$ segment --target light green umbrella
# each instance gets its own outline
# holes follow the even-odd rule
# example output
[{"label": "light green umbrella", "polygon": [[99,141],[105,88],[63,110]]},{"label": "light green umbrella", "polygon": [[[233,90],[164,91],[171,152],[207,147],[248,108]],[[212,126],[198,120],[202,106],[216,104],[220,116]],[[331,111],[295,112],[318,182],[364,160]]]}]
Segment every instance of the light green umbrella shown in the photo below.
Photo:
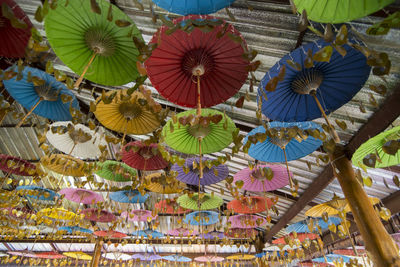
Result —
[{"label": "light green umbrella", "polygon": [[396,165],[400,164],[400,125],[387,131],[381,133],[370,139],[359,147],[353,155],[352,160],[353,164],[360,167],[364,167],[365,166],[375,168],[382,168]]},{"label": "light green umbrella", "polygon": [[395,1],[393,0],[293,0],[294,4],[296,5],[297,11],[301,14],[305,8],[308,18],[309,19],[316,22],[337,24],[338,23],[343,23],[351,21],[360,18],[364,17],[381,9]]},{"label": "light green umbrella", "polygon": [[133,181],[133,182],[137,181],[137,174],[136,170],[123,163],[115,161],[108,160],[102,163],[97,163],[97,165],[101,167],[96,173],[99,176],[107,180],[119,182],[126,182]]},{"label": "light green umbrella", "polygon": [[[177,114],[177,120],[175,124],[172,119],[163,127],[163,134],[165,138],[165,143],[173,149],[186,154],[204,154],[213,153],[221,150],[228,146],[233,140],[232,134],[236,128],[234,122],[229,117],[218,111],[210,109],[202,109],[200,114],[204,117],[218,115],[223,117],[218,123],[210,122],[208,126],[204,127],[199,124],[195,126],[184,125],[179,121],[191,115],[196,116],[196,110],[190,110]],[[198,138],[202,137],[201,146],[201,152]]]},{"label": "light green umbrella", "polygon": [[[191,197],[187,194],[180,196],[177,200],[177,202],[182,208],[194,210],[206,210],[215,209],[219,207],[223,204],[223,199],[219,197],[215,196],[213,196],[210,194],[204,194],[202,198],[199,201],[198,197],[198,193],[194,193]],[[198,203],[200,203],[200,208],[198,204]]]},{"label": "light green umbrella", "polygon": [[105,0],[98,0],[94,1],[86,0],[58,0],[55,9],[50,8],[45,20],[45,28],[47,37],[50,44],[55,53],[64,63],[81,77],[74,86],[78,87],[84,75],[89,80],[100,84],[113,86],[122,85],[135,80],[139,75],[136,65],[136,63],[139,52],[134,43],[132,37],[142,38],[141,34],[131,19],[119,9]]}]

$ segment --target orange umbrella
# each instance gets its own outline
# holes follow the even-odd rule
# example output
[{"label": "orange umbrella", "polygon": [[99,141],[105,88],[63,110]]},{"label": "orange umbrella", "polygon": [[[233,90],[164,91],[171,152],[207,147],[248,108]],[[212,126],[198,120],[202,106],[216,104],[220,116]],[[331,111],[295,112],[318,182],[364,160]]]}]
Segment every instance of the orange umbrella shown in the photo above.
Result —
[{"label": "orange umbrella", "polygon": [[232,210],[236,213],[240,213],[249,214],[262,212],[272,207],[273,203],[271,199],[258,196],[253,196],[249,197],[243,197],[240,199],[235,199],[231,201],[227,204],[227,209]]},{"label": "orange umbrella", "polygon": [[316,239],[320,236],[319,235],[311,233],[298,233],[296,238],[295,238],[293,233],[289,234],[284,237],[279,238],[272,241],[273,244],[287,244],[287,239],[297,239],[301,242],[302,242],[307,239],[314,240],[312,239]]},{"label": "orange umbrella", "polygon": [[46,168],[59,174],[64,175],[79,177],[85,176],[85,163],[81,160],[68,155],[60,154],[53,154],[49,156],[43,156],[40,161],[42,165]]},{"label": "orange umbrella", "polygon": [[161,173],[154,173],[147,176],[146,175],[145,182],[145,188],[153,192],[163,194],[174,194],[182,192],[185,188],[187,186],[183,183],[177,180],[172,176]]}]

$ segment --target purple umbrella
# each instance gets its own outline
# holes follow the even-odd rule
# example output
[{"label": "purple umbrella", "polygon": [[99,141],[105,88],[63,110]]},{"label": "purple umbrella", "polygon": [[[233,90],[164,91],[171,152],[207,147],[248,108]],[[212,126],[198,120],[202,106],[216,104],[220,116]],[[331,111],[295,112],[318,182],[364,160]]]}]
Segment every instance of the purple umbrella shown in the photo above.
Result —
[{"label": "purple umbrella", "polygon": [[229,222],[231,223],[231,228],[247,228],[245,229],[252,228],[261,227],[266,225],[267,223],[266,219],[262,217],[255,215],[242,214],[240,215],[233,216],[229,218]]},{"label": "purple umbrella", "polygon": [[65,195],[65,198],[71,201],[78,203],[87,204],[85,205],[95,204],[99,202],[104,202],[104,199],[102,195],[93,191],[85,189],[77,188],[63,188],[65,189],[61,189],[58,193],[62,195]]},{"label": "purple umbrella", "polygon": [[161,260],[162,258],[161,256],[154,254],[134,254],[133,256],[132,254],[132,259],[139,259],[141,261],[152,261]]},{"label": "purple umbrella", "polygon": [[222,232],[217,231],[213,231],[205,234],[200,234],[199,237],[203,239],[223,239],[224,237],[224,233]]},{"label": "purple umbrella", "polygon": [[[187,158],[185,162],[184,167],[179,166],[178,164],[174,164],[170,169],[178,172],[177,180],[179,180],[187,184],[198,185],[199,181],[199,169],[197,168],[193,169],[193,162],[199,163],[199,157],[194,157],[190,158]],[[216,166],[210,166],[211,168],[207,167],[207,164],[204,164],[203,173],[203,178],[200,179],[200,185],[208,185],[213,184],[225,179],[229,175],[229,171],[227,166],[223,164]],[[203,161],[211,161],[211,159],[203,156]]]},{"label": "purple umbrella", "polygon": [[167,232],[169,234],[167,235],[176,236],[193,236],[198,234],[199,233],[195,230],[191,230],[184,228],[175,228],[177,229],[172,229]]}]

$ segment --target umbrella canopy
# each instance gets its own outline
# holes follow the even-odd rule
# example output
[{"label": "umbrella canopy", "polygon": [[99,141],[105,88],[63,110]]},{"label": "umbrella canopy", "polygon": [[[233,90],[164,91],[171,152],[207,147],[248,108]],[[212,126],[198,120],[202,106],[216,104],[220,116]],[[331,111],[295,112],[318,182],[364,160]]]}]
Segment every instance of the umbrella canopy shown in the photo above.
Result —
[{"label": "umbrella canopy", "polygon": [[395,0],[383,0],[369,1],[357,0],[353,1],[341,0],[332,1],[326,0],[293,0],[297,10],[300,14],[305,10],[306,10],[308,18],[316,22],[337,24],[342,23],[348,22],[356,19],[361,18],[380,10],[394,1]]},{"label": "umbrella canopy", "polygon": [[204,226],[215,224],[220,221],[219,220],[219,213],[212,211],[196,211],[185,215],[183,222],[190,225],[199,226],[199,225]]},{"label": "umbrella canopy", "polygon": [[[193,162],[196,162],[195,166],[199,166],[198,164],[200,161],[199,157],[195,157],[191,158],[187,158],[183,167],[179,166],[176,162],[171,168],[170,170],[178,172],[177,179],[187,184],[195,185],[199,185],[199,178],[200,180],[200,185],[208,185],[212,184],[217,183],[225,179],[229,174],[229,170],[227,165],[221,164],[217,166],[208,165],[212,167],[210,168],[205,164],[203,171],[203,176],[204,177],[200,178],[199,173],[200,172],[198,167],[194,168],[193,166]],[[206,162],[209,161],[211,162],[211,159],[207,157],[203,157],[202,160]]]},{"label": "umbrella canopy", "polygon": [[109,230],[107,231],[95,231],[93,234],[100,237],[111,238],[121,239],[122,238],[127,237],[127,235],[123,233],[117,231]]},{"label": "umbrella canopy", "polygon": [[354,165],[359,166],[363,166],[375,168],[381,168],[393,166],[400,164],[400,125],[387,131],[381,133],[370,139],[360,146],[352,156],[352,161]]},{"label": "umbrella canopy", "polygon": [[79,75],[88,71],[85,76],[88,80],[101,84],[112,86],[123,85],[135,80],[139,75],[136,65],[136,63],[139,52],[132,39],[132,36],[142,40],[141,34],[132,20],[117,7],[104,0],[98,0],[96,1],[100,10],[99,13],[91,11],[91,1],[87,0],[81,1],[75,1],[59,0],[55,9],[50,8],[45,20],[45,27],[47,39],[55,53],[62,61],[66,65]]},{"label": "umbrella canopy", "polygon": [[44,252],[36,253],[36,257],[38,258],[47,259],[60,259],[65,258],[65,256],[56,252],[52,251],[48,252]]},{"label": "umbrella canopy", "polygon": [[204,255],[206,256],[202,256],[194,258],[195,261],[200,262],[221,262],[225,260],[225,258],[217,256],[209,255]]},{"label": "umbrella canopy", "polygon": [[356,250],[358,255],[356,255],[353,248],[352,248],[343,249],[333,250],[333,254],[335,254],[347,256],[357,256],[366,254],[366,251],[364,247],[355,247],[355,251]]},{"label": "umbrella canopy", "polygon": [[18,186],[16,189],[19,195],[24,195],[29,198],[31,199],[43,201],[54,201],[61,196],[52,190],[45,188],[33,185],[28,185],[26,186]]},{"label": "umbrella canopy", "polygon": [[37,257],[36,253],[26,250],[22,250],[24,251],[7,251],[8,254],[15,256],[25,257],[32,258],[37,258]]},{"label": "umbrella canopy", "polygon": [[232,134],[236,128],[234,122],[228,117],[219,111],[208,109],[201,109],[201,116],[206,117],[211,117],[219,119],[217,123],[211,121],[207,126],[197,125],[191,126],[186,119],[196,114],[196,110],[190,110],[177,114],[177,120],[175,124],[172,119],[163,127],[163,134],[165,138],[165,143],[173,149],[186,154],[200,154],[200,150],[198,138],[202,138],[201,147],[201,152],[205,154],[217,152],[228,146],[233,140]]},{"label": "umbrella canopy", "polygon": [[12,0],[1,0],[0,5],[5,5],[7,8],[8,14],[3,14],[2,10],[0,10],[0,36],[2,36],[2,41],[0,45],[0,56],[8,58],[19,58],[24,57],[25,53],[25,49],[31,36],[31,32],[32,24],[29,18],[19,6]]},{"label": "umbrella canopy", "polygon": [[204,234],[200,234],[199,237],[203,239],[218,239],[216,240],[220,239],[223,239],[225,236],[223,232],[216,231],[212,231]]},{"label": "umbrella canopy", "polygon": [[154,261],[161,260],[162,258],[161,256],[154,254],[134,254],[133,256],[132,254],[132,259],[139,259],[141,261]]},{"label": "umbrella canopy", "polygon": [[165,260],[175,262],[191,262],[192,260],[192,259],[181,255],[175,254],[173,255],[163,256],[162,258]]},{"label": "umbrella canopy", "polygon": [[107,252],[109,253],[104,253],[103,252],[102,257],[110,260],[122,261],[126,261],[132,259],[132,256],[129,254],[117,252]]},{"label": "umbrella canopy", "polygon": [[[145,63],[147,73],[151,82],[163,97],[176,104],[188,107],[195,107],[198,103],[198,93],[200,89],[200,99],[201,107],[210,107],[222,103],[237,93],[247,78],[249,61],[242,56],[247,52],[247,45],[238,31],[231,25],[222,20],[215,19],[215,17],[190,15],[173,20],[175,27],[185,28],[191,25],[203,25],[210,24],[209,31],[203,31],[197,26],[189,33],[179,28],[171,34],[167,33],[169,26],[163,26],[154,35],[149,44],[158,43],[157,47]],[[196,74],[200,83],[195,81]],[[219,36],[220,32],[224,32],[223,36]],[[240,40],[234,42],[232,38]]]},{"label": "umbrella canopy", "polygon": [[122,150],[122,161],[133,168],[140,170],[144,170],[147,171],[163,169],[167,167],[168,163],[162,156],[158,148],[158,144],[154,143],[147,145],[141,141],[135,141],[126,144]]},{"label": "umbrella canopy", "polygon": [[169,214],[178,215],[186,213],[191,212],[191,210],[180,207],[178,203],[175,200],[171,199],[165,199],[158,202],[154,205],[154,207],[158,213]]},{"label": "umbrella canopy", "polygon": [[[290,122],[310,121],[323,116],[313,95],[309,93],[316,90],[316,97],[321,104],[326,114],[330,113],[337,109],[354,97],[368,79],[371,67],[367,65],[366,57],[356,49],[346,44],[342,46],[347,52],[344,57],[334,49],[329,62],[314,62],[314,66],[307,68],[304,64],[307,57],[307,51],[311,50],[313,55],[322,48],[331,45],[321,40],[301,46],[282,58],[277,64],[272,67],[262,80],[258,91],[259,95],[262,99],[262,113],[272,120]],[[286,69],[284,80],[278,83],[274,91],[268,92],[265,88],[270,80],[278,76],[284,65]],[[300,64],[301,70],[296,70],[289,65],[288,61]]]},{"label": "umbrella canopy", "polygon": [[240,171],[234,175],[234,184],[238,181],[243,181],[242,189],[247,191],[258,192],[272,191],[283,187],[289,184],[289,177],[286,168],[280,165],[272,164],[266,165],[259,165],[252,169],[246,168]]},{"label": "umbrella canopy", "polygon": [[[309,135],[298,140],[288,133],[293,130],[300,131],[300,132],[311,131],[315,129],[322,133],[323,131],[322,127],[313,122],[292,122],[288,123],[284,122],[277,122],[275,121],[268,124],[269,128],[274,132],[272,136],[266,136],[265,141],[256,143],[251,145],[247,153],[252,157],[258,160],[268,162],[285,162],[285,152],[287,160],[288,161],[296,160],[312,153],[322,145],[322,141],[313,137],[314,136]],[[251,136],[258,134],[265,134],[266,130],[262,125],[250,131],[244,140],[244,144],[246,144]]]},{"label": "umbrella canopy", "polygon": [[149,197],[149,195],[148,194],[142,195],[141,194],[138,190],[124,190],[122,191],[118,191],[110,193],[109,198],[114,201],[122,203],[144,203]]},{"label": "umbrella canopy", "polygon": [[[56,121],[68,121],[72,119],[70,111],[70,107],[79,110],[79,104],[73,92],[67,89],[64,83],[58,81],[52,76],[41,70],[25,66],[22,71],[22,79],[18,80],[16,76],[8,80],[3,80],[4,85],[9,94],[19,103],[25,108],[40,116]],[[17,67],[13,66],[6,70],[11,71],[18,72]],[[33,77],[37,77],[36,86]]]},{"label": "umbrella canopy", "polygon": [[164,237],[164,234],[160,232],[149,229],[145,229],[147,230],[141,230],[132,232],[132,235],[135,236],[143,237],[148,238],[159,238]]},{"label": "umbrella canopy", "polygon": [[[345,256],[341,255],[333,254],[327,254],[326,257],[327,261],[330,262],[340,262],[349,263],[350,261],[350,257]],[[311,260],[314,262],[321,262],[321,263],[325,262],[325,258],[324,257],[321,257],[317,258]]]},{"label": "umbrella canopy", "polygon": [[308,220],[304,220],[290,225],[285,228],[286,232],[291,233],[289,232],[306,233],[310,233],[310,229],[309,229],[308,225],[313,225],[311,232],[318,231],[316,226],[320,226],[321,230],[325,230],[329,228],[329,225],[339,225],[342,221],[340,218],[336,217],[329,217],[327,222],[325,222],[323,218],[319,217],[312,219],[312,223]]},{"label": "umbrella canopy", "polygon": [[102,178],[110,181],[121,182],[125,182],[136,181],[137,177],[137,173],[134,169],[123,163],[115,161],[108,160],[102,163],[98,161],[97,165],[101,167],[100,168],[97,172],[96,170],[96,175],[100,176]]},{"label": "umbrella canopy", "polygon": [[40,161],[40,162],[45,168],[55,172],[62,175],[66,175],[70,176],[79,177],[85,176],[85,169],[84,171],[85,163],[81,160],[67,155],[61,154],[53,154],[49,156],[43,156]]},{"label": "umbrella canopy", "polygon": [[35,174],[36,166],[33,164],[27,161],[20,158],[4,154],[0,154],[0,170],[7,173],[15,174],[21,176],[31,176]]},{"label": "umbrella canopy", "polygon": [[183,3],[178,0],[152,0],[155,4],[162,8],[167,10],[172,13],[175,13],[180,15],[199,14],[209,14],[214,13],[223,8],[227,7],[236,0],[211,0],[206,2],[202,1],[187,1]]},{"label": "umbrella canopy", "polygon": [[78,251],[74,252],[64,252],[63,255],[79,260],[85,260],[87,261],[92,260],[92,256],[89,255],[81,251]]},{"label": "umbrella canopy", "polygon": [[153,216],[152,213],[152,211],[148,210],[133,210],[128,213],[129,212],[125,211],[121,213],[121,217],[126,218],[128,218],[129,221],[138,222],[149,222],[156,219],[157,217],[157,215]]},{"label": "umbrella canopy", "polygon": [[249,214],[241,215],[243,214],[239,215],[231,216],[228,221],[231,224],[230,227],[235,228],[253,228],[262,227],[266,225],[267,223],[266,219],[262,217],[255,215],[247,215]]},{"label": "umbrella canopy", "polygon": [[169,230],[168,230],[167,234],[173,236],[182,236],[180,237],[187,236],[193,236],[198,235],[198,232],[195,230],[191,229],[191,230],[184,228],[177,228]]},{"label": "umbrella canopy", "polygon": [[69,234],[76,234],[80,233],[91,234],[94,232],[92,230],[76,226],[71,226],[73,227],[67,226],[63,226],[58,228],[58,231],[65,231]]},{"label": "umbrella canopy", "polygon": [[256,229],[252,228],[231,228],[227,231],[226,230],[225,235],[230,238],[241,238],[244,236],[254,238],[257,236],[258,232]]},{"label": "umbrella canopy", "polygon": [[172,176],[167,174],[161,173],[154,173],[147,176],[146,175],[145,182],[145,186],[148,190],[156,193],[165,194],[174,194],[182,192],[185,188],[185,184],[177,180]]},{"label": "umbrella canopy", "polygon": [[115,221],[116,220],[116,216],[110,212],[105,210],[99,210],[95,208],[87,208],[89,209],[82,210],[81,213],[85,215],[85,219],[88,220],[96,222],[102,222],[106,223]]},{"label": "umbrella canopy", "polygon": [[[191,196],[185,194],[181,196],[177,199],[178,204],[182,207],[187,209],[196,210],[206,210],[215,209],[219,207],[223,204],[223,200],[222,198],[205,193],[200,195],[200,200],[199,197],[199,193],[195,193]],[[200,207],[198,206],[198,202],[200,202]]]},{"label": "umbrella canopy", "polygon": [[38,217],[46,217],[57,220],[75,220],[77,216],[74,212],[69,211],[63,208],[45,208],[38,211],[37,216]]},{"label": "umbrella canopy", "polygon": [[247,197],[243,197],[240,199],[235,199],[231,201],[227,204],[227,209],[231,210],[236,213],[241,213],[245,214],[258,213],[265,211],[265,210],[270,208],[274,205],[273,204],[272,200],[268,198],[257,196],[251,196]]},{"label": "umbrella canopy", "polygon": [[[156,110],[150,106],[145,96],[140,92],[136,91],[129,96],[126,90],[119,90],[115,91],[111,90],[104,94],[104,96],[100,96],[96,101],[96,109],[94,113],[99,122],[108,129],[126,134],[138,134],[138,135],[150,133],[157,129],[160,125],[159,117]],[[113,100],[109,102],[103,100],[109,98]],[[114,98],[111,97],[115,94]]]},{"label": "umbrella canopy", "polygon": [[272,241],[273,244],[287,244],[286,240],[288,239],[297,239],[301,242],[302,242],[307,239],[313,240],[319,238],[319,236],[318,234],[308,233],[298,233],[296,238],[295,238],[293,234],[290,234],[284,237],[279,238]]},{"label": "umbrella canopy", "polygon": [[254,255],[246,254],[235,254],[237,255],[232,255],[225,258],[228,260],[252,260],[256,257]]},{"label": "umbrella canopy", "polygon": [[85,159],[88,158],[96,158],[100,156],[101,152],[99,146],[107,147],[107,143],[103,137],[97,132],[91,130],[87,127],[85,125],[79,124],[74,125],[70,122],[56,122],[51,124],[49,130],[46,134],[47,139],[53,147],[66,154],[76,157]]},{"label": "umbrella canopy", "polygon": [[79,188],[64,188],[59,191],[59,194],[64,195],[66,199],[78,203],[87,204],[85,205],[95,204],[99,202],[104,202],[104,199],[102,195],[96,192],[90,190]]}]

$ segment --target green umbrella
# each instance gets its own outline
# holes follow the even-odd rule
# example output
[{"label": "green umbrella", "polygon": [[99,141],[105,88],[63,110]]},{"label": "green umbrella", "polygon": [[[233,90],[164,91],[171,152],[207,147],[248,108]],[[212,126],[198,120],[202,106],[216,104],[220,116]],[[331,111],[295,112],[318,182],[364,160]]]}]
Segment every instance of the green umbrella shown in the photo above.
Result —
[{"label": "green umbrella", "polygon": [[[206,210],[215,209],[219,207],[223,204],[223,199],[219,197],[215,196],[213,196],[210,194],[204,194],[202,198],[199,201],[198,197],[198,193],[194,193],[191,197],[187,194],[180,196],[177,200],[178,204],[183,208],[193,210]],[[198,205],[198,204],[200,201],[200,209]]]},{"label": "green umbrella", "polygon": [[[233,140],[232,134],[236,128],[234,122],[229,117],[218,111],[210,109],[201,109],[201,116],[210,118],[220,116],[221,120],[219,122],[215,123],[211,121],[208,126],[204,127],[200,124],[193,126],[182,124],[182,121],[188,120],[190,115],[196,116],[196,110],[190,110],[177,114],[177,118],[175,123],[171,119],[163,129],[163,136],[164,134],[166,144],[173,149],[186,154],[204,154],[217,152],[228,146]],[[200,149],[198,138],[202,137],[201,146],[201,152]]]},{"label": "green umbrella", "polygon": [[45,28],[47,37],[50,44],[55,53],[68,67],[81,76],[75,84],[76,88],[82,80],[83,76],[92,81],[100,84],[112,86],[121,85],[134,81],[139,75],[136,63],[139,52],[134,43],[132,37],[142,38],[141,34],[131,19],[119,9],[105,0],[76,0],[72,1],[68,0],[58,0],[55,9],[50,8],[45,20]]},{"label": "green umbrella", "polygon": [[351,21],[360,18],[364,17],[379,10],[395,1],[393,0],[293,0],[298,12],[302,13],[305,8],[309,19],[316,22],[337,24],[338,23],[343,23]]},{"label": "green umbrella", "polygon": [[353,155],[352,160],[353,164],[360,167],[382,168],[396,165],[400,164],[400,125],[387,131],[381,133],[370,139],[359,147]]},{"label": "green umbrella", "polygon": [[111,181],[122,182],[137,181],[137,174],[136,170],[123,163],[115,161],[108,160],[102,163],[97,163],[97,165],[101,167],[100,168],[96,173],[100,177]]}]

